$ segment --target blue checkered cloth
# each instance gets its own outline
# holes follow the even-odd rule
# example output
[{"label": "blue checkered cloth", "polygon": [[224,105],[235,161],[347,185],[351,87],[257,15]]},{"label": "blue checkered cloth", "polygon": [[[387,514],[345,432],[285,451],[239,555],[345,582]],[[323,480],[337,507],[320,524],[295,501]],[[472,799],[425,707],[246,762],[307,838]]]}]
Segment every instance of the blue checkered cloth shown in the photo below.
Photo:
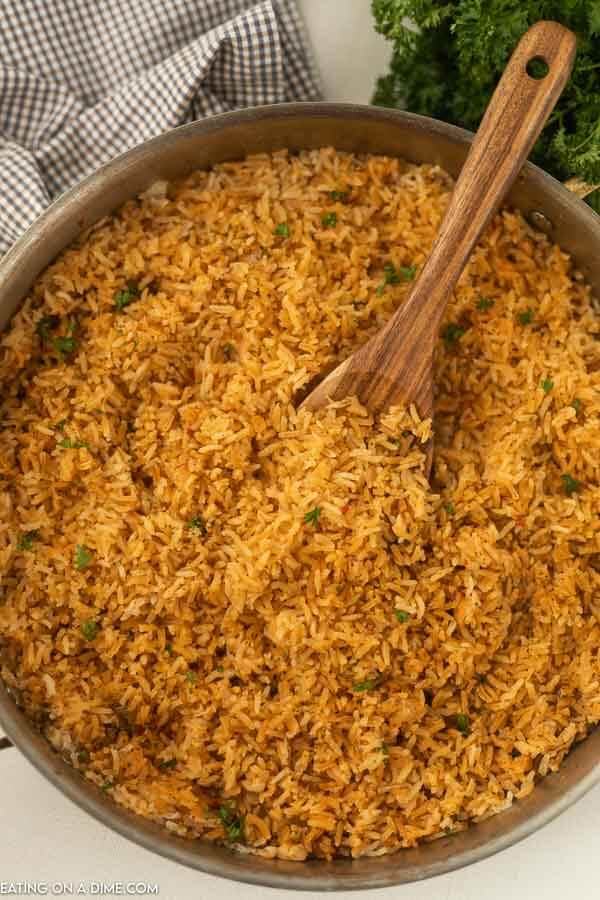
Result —
[{"label": "blue checkered cloth", "polygon": [[240,107],[289,101],[320,99],[319,84],[294,0],[118,0],[0,0],[0,256],[56,196],[116,155],[168,129],[207,116]]}]

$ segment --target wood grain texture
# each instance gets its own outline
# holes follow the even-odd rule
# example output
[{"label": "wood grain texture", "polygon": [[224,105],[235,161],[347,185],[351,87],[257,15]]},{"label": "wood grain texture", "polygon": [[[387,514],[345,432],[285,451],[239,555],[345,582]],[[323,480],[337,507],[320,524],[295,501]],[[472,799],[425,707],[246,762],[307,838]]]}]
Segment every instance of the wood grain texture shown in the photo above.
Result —
[{"label": "wood grain texture", "polygon": [[[372,411],[378,413],[395,405],[414,403],[422,417],[431,416],[433,404],[433,357],[435,342],[446,305],[476,243],[516,177],[556,103],[571,72],[576,50],[576,38],[572,32],[555,22],[540,21],[528,30],[515,49],[490,102],[456,184],[432,251],[408,298],[376,335],[324,379],[301,404],[304,408],[317,409],[329,401],[354,395]],[[549,66],[545,77],[536,79],[527,74],[527,65],[533,58],[541,58]]]}]

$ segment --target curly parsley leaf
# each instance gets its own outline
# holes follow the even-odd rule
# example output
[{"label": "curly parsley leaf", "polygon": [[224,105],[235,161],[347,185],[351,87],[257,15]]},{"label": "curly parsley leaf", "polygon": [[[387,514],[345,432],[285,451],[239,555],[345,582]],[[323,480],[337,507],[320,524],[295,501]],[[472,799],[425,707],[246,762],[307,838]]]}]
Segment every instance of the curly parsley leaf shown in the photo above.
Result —
[{"label": "curly parsley leaf", "polygon": [[[557,20],[577,33],[577,53],[572,73],[532,153],[532,160],[561,180],[576,176],[591,184],[600,184],[600,92],[598,88],[600,65],[600,4],[595,0],[446,0],[372,0],[375,28],[393,44],[389,71],[377,84],[373,102],[386,106],[396,106],[476,130],[514,47],[528,28],[541,18]],[[596,190],[585,201],[600,212],[600,190]]]}]

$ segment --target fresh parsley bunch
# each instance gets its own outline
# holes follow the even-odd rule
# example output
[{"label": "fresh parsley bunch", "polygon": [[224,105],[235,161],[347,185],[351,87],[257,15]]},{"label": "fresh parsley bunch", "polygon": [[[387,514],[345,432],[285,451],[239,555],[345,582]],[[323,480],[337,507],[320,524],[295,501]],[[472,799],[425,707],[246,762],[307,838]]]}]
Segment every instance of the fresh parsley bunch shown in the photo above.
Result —
[{"label": "fresh parsley bunch", "polygon": [[[394,43],[390,72],[378,80],[373,102],[385,106],[405,106],[414,112],[435,117],[472,129],[476,128],[513,49],[527,28],[540,19],[555,19],[575,31],[578,41],[576,61],[571,78],[532,153],[531,159],[562,181],[575,176],[591,184],[600,184],[600,0],[455,0],[449,3],[430,0],[371,0],[377,30]],[[600,213],[600,189],[587,198],[592,207]]]}]

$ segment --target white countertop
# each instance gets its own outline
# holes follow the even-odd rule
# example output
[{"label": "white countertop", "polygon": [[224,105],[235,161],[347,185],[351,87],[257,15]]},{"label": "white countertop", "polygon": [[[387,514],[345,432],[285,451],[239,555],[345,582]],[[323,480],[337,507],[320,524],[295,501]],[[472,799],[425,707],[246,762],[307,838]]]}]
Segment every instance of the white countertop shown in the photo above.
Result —
[{"label": "white countertop", "polygon": [[[291,897],[288,892],[235,884],[196,872],[162,859],[120,837],[84,814],[46,781],[30,766],[15,748],[0,751],[2,814],[0,818],[0,896],[5,893],[4,882],[47,882],[50,897],[53,883],[72,882],[77,890],[79,883],[140,881],[158,885],[160,900],[225,900],[234,896],[240,900],[282,899]],[[423,883],[356,894],[344,893],[340,897],[360,896],[368,900],[500,900],[584,900],[600,896],[600,859],[597,854],[597,836],[600,831],[600,786],[546,828],[505,852],[461,871]],[[386,43],[372,31],[369,0],[299,0],[319,66],[327,99],[368,102],[376,75],[384,71],[389,54]],[[94,896],[88,890],[78,896]],[[316,899],[316,892],[304,896]]]}]

